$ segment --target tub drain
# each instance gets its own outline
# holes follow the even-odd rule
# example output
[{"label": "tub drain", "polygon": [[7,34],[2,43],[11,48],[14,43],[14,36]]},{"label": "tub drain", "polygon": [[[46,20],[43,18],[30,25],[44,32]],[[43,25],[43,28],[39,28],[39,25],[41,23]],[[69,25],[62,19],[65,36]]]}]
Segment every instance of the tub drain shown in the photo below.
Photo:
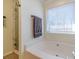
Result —
[{"label": "tub drain", "polygon": [[60,56],[56,54],[56,57]]},{"label": "tub drain", "polygon": [[58,47],[59,45],[60,44],[55,45]]}]

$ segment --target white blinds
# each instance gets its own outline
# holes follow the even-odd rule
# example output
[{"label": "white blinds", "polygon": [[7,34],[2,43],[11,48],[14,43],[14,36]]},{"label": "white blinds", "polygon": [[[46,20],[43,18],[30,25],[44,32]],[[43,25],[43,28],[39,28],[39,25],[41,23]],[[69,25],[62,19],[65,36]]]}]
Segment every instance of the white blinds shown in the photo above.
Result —
[{"label": "white blinds", "polygon": [[74,29],[75,25],[75,7],[74,3],[69,3],[71,4],[67,4],[59,7],[48,9],[47,20],[47,32],[54,33],[52,32],[57,32],[55,33],[60,32],[60,33],[64,32],[64,33],[68,32],[72,33],[70,32],[74,32],[75,27]]}]

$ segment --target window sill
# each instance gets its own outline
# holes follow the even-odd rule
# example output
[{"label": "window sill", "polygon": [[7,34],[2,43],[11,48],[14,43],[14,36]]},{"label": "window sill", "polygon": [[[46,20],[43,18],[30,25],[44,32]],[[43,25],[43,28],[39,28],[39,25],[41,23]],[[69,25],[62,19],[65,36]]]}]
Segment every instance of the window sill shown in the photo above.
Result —
[{"label": "window sill", "polygon": [[53,34],[75,34],[75,32],[48,32],[46,33]]}]

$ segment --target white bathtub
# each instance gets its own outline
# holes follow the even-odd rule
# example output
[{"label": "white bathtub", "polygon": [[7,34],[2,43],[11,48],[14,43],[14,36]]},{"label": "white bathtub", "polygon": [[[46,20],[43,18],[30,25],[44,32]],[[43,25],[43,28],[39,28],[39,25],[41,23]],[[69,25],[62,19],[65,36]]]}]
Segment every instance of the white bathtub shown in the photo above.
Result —
[{"label": "white bathtub", "polygon": [[67,44],[62,42],[58,42],[46,40],[44,41],[40,41],[42,42],[37,43],[34,45],[27,48],[26,49],[26,50],[34,55],[38,56],[39,57],[41,58],[39,59],[74,59],[74,56],[72,52],[74,51],[75,47],[69,44]]}]

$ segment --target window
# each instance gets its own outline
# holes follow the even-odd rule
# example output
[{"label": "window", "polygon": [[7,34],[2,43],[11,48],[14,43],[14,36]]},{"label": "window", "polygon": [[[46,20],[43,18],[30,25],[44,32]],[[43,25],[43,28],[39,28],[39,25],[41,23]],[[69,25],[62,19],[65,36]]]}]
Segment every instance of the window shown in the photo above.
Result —
[{"label": "window", "polygon": [[52,33],[74,33],[75,32],[74,28],[75,30],[74,26],[75,28],[75,7],[74,3],[69,3],[71,4],[67,4],[59,7],[53,8],[48,9],[47,18],[47,26],[46,24],[47,28],[47,32]]}]

